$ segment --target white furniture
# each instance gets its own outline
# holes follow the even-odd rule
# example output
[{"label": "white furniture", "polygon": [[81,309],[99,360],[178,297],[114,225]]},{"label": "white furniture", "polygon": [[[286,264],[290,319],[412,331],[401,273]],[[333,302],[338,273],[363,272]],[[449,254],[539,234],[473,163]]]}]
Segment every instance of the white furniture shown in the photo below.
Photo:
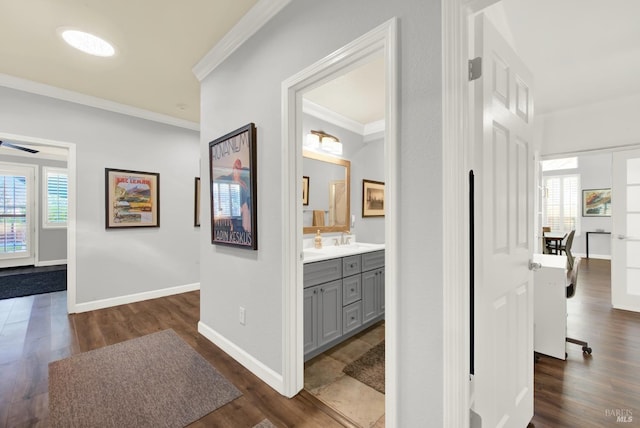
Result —
[{"label": "white furniture", "polygon": [[534,351],[546,355],[565,360],[566,344],[567,308],[566,288],[567,284],[567,257],[563,256],[544,254],[533,254],[533,262],[541,264],[541,268],[534,272]]}]

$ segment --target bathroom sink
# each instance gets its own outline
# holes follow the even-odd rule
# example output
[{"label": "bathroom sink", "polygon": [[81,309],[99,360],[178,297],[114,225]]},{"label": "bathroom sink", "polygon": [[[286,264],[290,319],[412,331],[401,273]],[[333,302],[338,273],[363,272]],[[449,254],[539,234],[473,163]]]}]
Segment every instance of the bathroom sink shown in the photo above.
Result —
[{"label": "bathroom sink", "polygon": [[372,251],[380,250],[384,249],[384,244],[359,243],[358,242],[347,245],[337,245],[339,246],[331,245],[325,246],[321,249],[311,248],[304,249],[304,261],[316,261],[338,257],[340,257]]}]

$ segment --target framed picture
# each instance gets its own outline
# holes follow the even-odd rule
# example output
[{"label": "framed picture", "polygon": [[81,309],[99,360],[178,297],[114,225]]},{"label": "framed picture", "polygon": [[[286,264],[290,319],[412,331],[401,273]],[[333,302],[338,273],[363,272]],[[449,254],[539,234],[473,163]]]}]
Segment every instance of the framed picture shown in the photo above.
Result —
[{"label": "framed picture", "polygon": [[302,194],[303,205],[309,205],[309,177],[307,176],[303,176],[303,196]]},{"label": "framed picture", "polygon": [[200,227],[200,197],[201,193],[200,186],[200,177],[195,177],[194,198],[194,227]]},{"label": "framed picture", "polygon": [[384,216],[384,182],[381,182],[363,179],[363,186],[362,215],[364,217],[379,217]]},{"label": "framed picture", "polygon": [[587,217],[592,216],[611,216],[611,188],[605,189],[587,189],[582,191],[583,197],[582,203],[583,209],[583,216]]},{"label": "framed picture", "polygon": [[209,155],[211,190],[210,195],[211,206],[212,244],[232,246],[247,249],[257,250],[256,169],[256,129],[254,124],[250,123],[209,143]]},{"label": "framed picture", "polygon": [[105,196],[106,218],[106,228],[159,227],[160,223],[159,198],[159,174],[155,173],[136,171],[105,168]]}]

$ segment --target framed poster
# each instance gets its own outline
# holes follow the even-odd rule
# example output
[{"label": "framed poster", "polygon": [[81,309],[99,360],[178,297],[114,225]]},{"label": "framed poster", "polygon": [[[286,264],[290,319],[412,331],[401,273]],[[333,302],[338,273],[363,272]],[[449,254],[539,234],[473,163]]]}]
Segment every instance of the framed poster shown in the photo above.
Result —
[{"label": "framed poster", "polygon": [[209,155],[211,190],[211,216],[212,244],[232,246],[247,249],[257,250],[256,169],[256,131],[254,123],[250,123],[209,143]]},{"label": "framed poster", "polygon": [[159,227],[160,223],[159,198],[159,174],[155,173],[136,171],[105,168],[105,192],[106,228]]},{"label": "framed poster", "polygon": [[592,216],[611,216],[611,188],[605,189],[587,189],[582,191],[583,195],[583,216],[587,217]]},{"label": "framed poster", "polygon": [[303,203],[305,206],[309,205],[309,177],[307,176],[303,176],[303,193],[302,197]]},{"label": "framed poster", "polygon": [[363,179],[363,185],[362,216],[365,217],[379,217],[384,216],[384,182],[381,182]]},{"label": "framed poster", "polygon": [[200,199],[201,195],[200,184],[200,177],[195,177],[194,198],[194,227],[200,227]]}]

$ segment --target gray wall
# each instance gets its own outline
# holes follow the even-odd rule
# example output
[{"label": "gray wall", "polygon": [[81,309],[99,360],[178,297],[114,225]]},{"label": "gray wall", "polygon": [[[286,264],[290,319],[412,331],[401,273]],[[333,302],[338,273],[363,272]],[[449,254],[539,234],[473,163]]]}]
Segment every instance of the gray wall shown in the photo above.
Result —
[{"label": "gray wall", "polygon": [[[77,303],[81,303],[141,293],[199,282],[198,228],[193,228],[194,177],[199,175],[199,152],[197,132],[6,88],[0,87],[0,131],[8,133],[73,143],[77,146],[77,220],[76,224],[77,274]],[[127,169],[160,173],[160,228],[105,230],[105,168]]]},{"label": "gray wall", "polygon": [[[397,337],[398,371],[399,427],[424,426],[426,418],[429,426],[442,426],[443,339],[441,227],[425,226],[442,224],[443,213],[437,201],[442,199],[441,3],[437,0],[405,0],[392,2],[383,0],[295,0],[202,81],[201,151],[205,153],[208,142],[250,122],[257,124],[258,173],[258,218],[259,250],[255,252],[210,245],[210,226],[204,222],[200,257],[208,263],[201,265],[201,322],[276,372],[282,373],[283,310],[282,306],[282,237],[295,231],[281,229],[281,168],[281,86],[283,81],[393,17],[399,19],[399,130],[398,185],[399,218],[395,230],[400,248],[395,257],[398,261],[397,307],[398,323],[396,330],[388,333]],[[239,325],[238,306],[246,307],[246,325]],[[429,198],[415,196],[425,193],[425,183],[429,183]]]},{"label": "gray wall", "polygon": [[44,166],[60,168],[67,168],[66,161],[39,159],[32,157],[5,155],[0,155],[0,162],[13,163],[28,164],[36,166],[38,171],[35,186],[36,190],[35,201],[37,209],[37,214],[36,227],[38,227],[38,235],[36,264],[57,261],[66,261],[67,255],[67,228],[42,228],[43,221],[42,200],[44,190],[42,184]]}]

